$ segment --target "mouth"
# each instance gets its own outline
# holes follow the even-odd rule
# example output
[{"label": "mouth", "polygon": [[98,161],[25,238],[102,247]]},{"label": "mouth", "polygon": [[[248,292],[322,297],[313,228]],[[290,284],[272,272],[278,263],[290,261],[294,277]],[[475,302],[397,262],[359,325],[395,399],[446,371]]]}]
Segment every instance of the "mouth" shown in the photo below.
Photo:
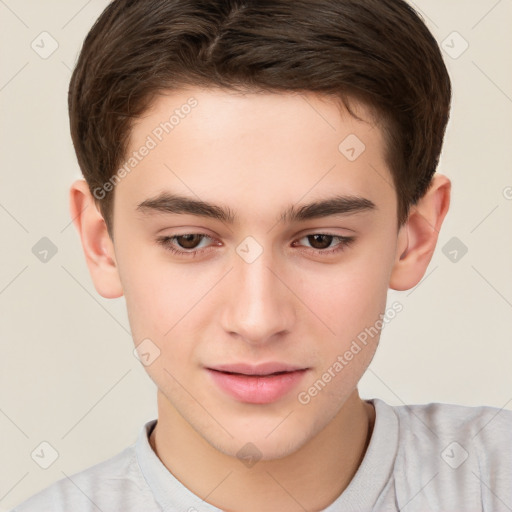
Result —
[{"label": "mouth", "polygon": [[206,369],[218,389],[240,402],[256,404],[264,404],[274,402],[288,394],[297,386],[309,369],[307,368],[277,363],[267,363],[260,365],[249,365],[245,364],[223,365],[212,367]]}]

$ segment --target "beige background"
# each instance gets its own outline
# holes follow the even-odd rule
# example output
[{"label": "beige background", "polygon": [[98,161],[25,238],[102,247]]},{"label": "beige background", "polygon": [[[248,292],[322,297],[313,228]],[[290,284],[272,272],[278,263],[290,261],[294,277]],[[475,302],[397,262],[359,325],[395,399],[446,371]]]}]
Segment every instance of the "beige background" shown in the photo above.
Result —
[{"label": "beige background", "polygon": [[[0,461],[0,511],[8,509],[56,480],[114,455],[134,441],[143,423],[156,416],[155,387],[134,356],[124,299],[106,300],[94,290],[68,209],[68,187],[80,175],[68,131],[67,90],[71,72],[85,34],[107,4],[106,0],[73,1],[0,0],[0,106],[1,154],[0,223],[3,242],[0,269],[1,346],[0,371]],[[442,402],[512,408],[512,342],[510,334],[512,325],[512,149],[512,62],[510,58],[512,6],[511,0],[418,0],[415,4],[440,44],[454,84],[453,108],[439,171],[451,178],[453,185],[451,209],[442,229],[438,247],[423,281],[413,290],[389,293],[389,304],[398,299],[405,309],[384,329],[379,350],[360,387],[362,397],[379,397],[392,404]],[[45,440],[60,454],[48,469],[42,469],[30,455]],[[57,247],[57,253],[43,264],[31,250],[45,236]],[[442,250],[454,236],[469,249],[453,263]],[[50,36],[38,36],[45,30],[59,45],[53,54],[44,59],[30,47],[45,37],[45,50],[51,49]],[[461,55],[465,41],[470,45]]]}]

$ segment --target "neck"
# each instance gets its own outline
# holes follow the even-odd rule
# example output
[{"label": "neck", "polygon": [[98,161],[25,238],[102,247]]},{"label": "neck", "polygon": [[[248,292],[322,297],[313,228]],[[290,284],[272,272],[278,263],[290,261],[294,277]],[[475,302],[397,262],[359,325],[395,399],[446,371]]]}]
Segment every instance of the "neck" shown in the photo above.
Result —
[{"label": "neck", "polygon": [[364,456],[370,440],[375,419],[375,411],[372,405],[361,400],[356,389],[330,423],[317,435],[295,452],[281,459],[261,460],[248,469],[238,459],[220,452],[204,440],[179,414],[160,393],[158,397],[159,409],[159,420],[149,439],[152,449],[171,473],[192,492],[217,508],[232,512],[257,512],[264,510],[286,512],[309,510],[321,510],[327,507],[346,489],[356,472]]}]

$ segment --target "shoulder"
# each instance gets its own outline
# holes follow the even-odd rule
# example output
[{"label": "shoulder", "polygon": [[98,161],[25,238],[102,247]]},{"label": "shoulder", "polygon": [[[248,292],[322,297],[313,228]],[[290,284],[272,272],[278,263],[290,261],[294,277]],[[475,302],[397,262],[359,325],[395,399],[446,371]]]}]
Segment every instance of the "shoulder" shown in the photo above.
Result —
[{"label": "shoulder", "polygon": [[419,440],[427,440],[433,443],[440,442],[450,439],[464,443],[471,447],[483,447],[487,450],[501,446],[503,456],[503,442],[512,442],[512,411],[488,406],[480,406],[476,407],[439,403],[407,405],[393,407],[398,416],[402,436],[411,436]]},{"label": "shoulder", "polygon": [[150,495],[136,459],[135,449],[132,445],[113,457],[72,475],[63,478],[34,495],[15,508],[12,512],[62,512],[72,510],[76,512],[104,510],[132,510],[134,496],[139,500]]},{"label": "shoulder", "polygon": [[444,510],[455,510],[457,506],[464,505],[466,511],[481,510],[504,510],[504,503],[512,504],[512,492],[510,484],[512,480],[512,411],[486,406],[475,407],[438,403],[396,406],[392,408],[398,417],[399,433],[399,444],[395,466],[395,478],[398,474],[397,487],[401,488],[405,498],[419,495],[413,501],[434,504]]}]

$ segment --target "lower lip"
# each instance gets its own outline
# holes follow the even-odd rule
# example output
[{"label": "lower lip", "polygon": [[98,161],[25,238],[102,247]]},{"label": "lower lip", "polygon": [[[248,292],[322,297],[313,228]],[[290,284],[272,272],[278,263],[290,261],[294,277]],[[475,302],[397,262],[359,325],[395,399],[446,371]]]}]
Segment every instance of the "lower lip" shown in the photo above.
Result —
[{"label": "lower lip", "polygon": [[242,402],[257,404],[261,404],[270,403],[276,401],[291,391],[302,379],[307,370],[301,370],[274,375],[264,376],[252,376],[237,374],[233,374],[207,369],[215,383],[224,391],[236,399]]}]

